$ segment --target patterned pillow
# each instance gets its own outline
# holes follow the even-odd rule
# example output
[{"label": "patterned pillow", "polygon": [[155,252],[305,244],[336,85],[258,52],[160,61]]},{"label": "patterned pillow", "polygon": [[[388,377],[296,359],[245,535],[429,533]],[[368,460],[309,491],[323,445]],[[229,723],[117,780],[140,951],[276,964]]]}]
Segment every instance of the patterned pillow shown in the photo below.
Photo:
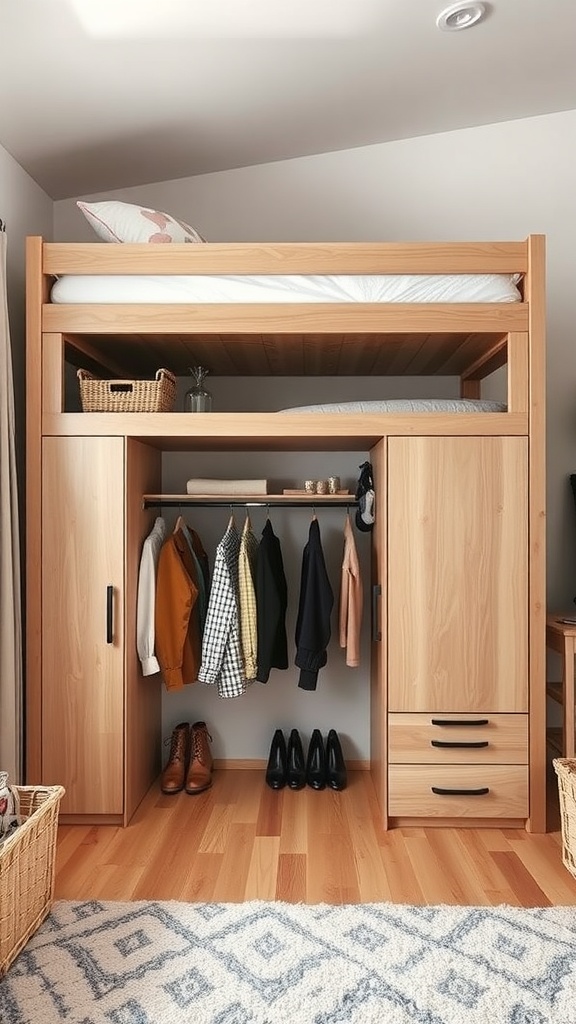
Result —
[{"label": "patterned pillow", "polygon": [[206,240],[189,225],[165,213],[140,206],[118,201],[108,201],[93,203],[77,201],[77,205],[99,237],[106,242],[135,243],[201,243]]},{"label": "patterned pillow", "polygon": [[13,834],[15,830],[21,823],[19,794],[17,789],[9,786],[8,781],[8,773],[0,770],[0,845]]}]

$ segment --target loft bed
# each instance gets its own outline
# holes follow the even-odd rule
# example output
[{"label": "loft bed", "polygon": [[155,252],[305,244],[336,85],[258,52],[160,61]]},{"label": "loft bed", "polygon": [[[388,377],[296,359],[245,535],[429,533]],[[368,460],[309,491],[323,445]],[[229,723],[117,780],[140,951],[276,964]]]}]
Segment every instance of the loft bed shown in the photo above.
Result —
[{"label": "loft bed", "polygon": [[[472,413],[456,427],[434,421],[432,429],[526,433],[529,404],[528,374],[533,395],[543,368],[543,354],[538,352],[543,318],[543,238],[534,235],[519,243],[341,244],[212,244],[132,245],[93,243],[45,243],[39,238],[28,239],[27,259],[29,323],[37,325],[29,337],[29,366],[45,361],[42,376],[57,385],[48,405],[44,395],[44,416],[64,411],[64,394],[58,383],[62,344],[67,361],[109,377],[150,377],[162,365],[183,376],[191,365],[208,365],[212,375],[415,376],[451,375],[459,379],[459,397],[474,400],[481,396],[481,381],[501,366],[507,365],[507,412],[504,424],[495,413],[490,427]],[[221,302],[119,301],[117,290],[110,301],[50,301],[71,281],[73,295],[85,284],[89,292],[94,283],[145,280],[144,293],[148,297],[155,282],[192,280],[265,281],[280,274],[284,283],[296,274],[303,283],[328,275],[330,295],[338,292],[337,275],[345,282],[368,281],[368,287],[354,289],[361,294],[381,293],[377,283],[383,278],[411,282],[407,294],[428,294],[412,285],[427,278],[440,284],[440,297],[454,293],[454,281],[472,282],[473,297],[490,295],[481,282],[495,281],[497,301],[466,301],[466,290],[453,301],[320,301],[315,286],[312,301]],[[140,428],[147,434],[178,438],[184,424],[175,413]],[[381,428],[364,415],[361,427],[347,417],[347,430],[373,439]],[[208,423],[212,436],[230,430],[219,414]],[[90,433],[105,430],[99,414],[91,414]],[[295,433],[304,437],[313,424],[300,418]],[[287,434],[287,421],[276,427],[269,423],[265,433]],[[36,380],[36,408],[40,407],[40,380]],[[329,438],[332,426],[326,421],[320,429]],[[418,428],[427,429],[423,413]],[[38,337],[45,336],[41,354]]]},{"label": "loft bed", "polygon": [[[151,244],[51,243],[35,237],[27,240],[27,360],[28,618],[29,622],[28,755],[30,776],[39,778],[41,701],[40,652],[34,628],[41,620],[39,569],[41,562],[42,438],[122,436],[150,451],[203,450],[369,451],[382,480],[386,468],[385,439],[409,437],[526,438],[528,484],[526,518],[529,552],[527,599],[529,624],[530,720],[537,724],[544,719],[544,609],[545,489],[544,479],[545,261],[543,236],[534,235],[521,242],[439,243]],[[482,398],[482,382],[501,367],[506,369],[506,411],[300,411],[212,413],[82,413],[66,411],[65,362],[111,378],[151,377],[163,365],[179,376],[194,364],[206,365],[214,376],[454,376],[461,399],[476,402]],[[222,290],[194,293],[194,301],[165,300],[164,285],[173,278],[207,279],[209,288],[223,279],[270,279],[303,278],[304,291],[284,302],[273,288],[263,301],[244,300],[238,289],[224,302]],[[530,736],[530,827],[537,832],[545,828],[544,732],[535,724]],[[473,292],[453,293],[454,279],[497,277],[497,294],[483,292],[484,281],[475,281]],[[393,276],[408,292],[393,291],[394,301],[382,301],[381,278]],[[385,741],[375,760],[378,794],[385,792]],[[376,529],[372,543],[378,560],[385,558],[386,536]],[[441,292],[418,291],[422,276],[436,278]],[[112,291],[94,292],[95,280],[112,279]],[[316,279],[331,279],[326,302]],[[144,301],[136,301],[139,279],[144,279]],[[355,285],[367,278],[366,289],[351,297]],[[129,293],[120,291],[119,278],[128,278]],[[416,296],[422,301],[398,301],[397,295]],[[377,662],[373,679],[384,669]]]}]

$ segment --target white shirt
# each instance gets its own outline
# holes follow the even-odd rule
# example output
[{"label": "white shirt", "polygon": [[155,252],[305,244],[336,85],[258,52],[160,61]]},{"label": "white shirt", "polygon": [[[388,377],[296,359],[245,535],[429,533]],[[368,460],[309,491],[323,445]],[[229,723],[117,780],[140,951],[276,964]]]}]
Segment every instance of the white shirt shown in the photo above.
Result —
[{"label": "white shirt", "polygon": [[163,518],[157,517],[152,530],[144,542],[140,562],[138,582],[136,626],[137,642],[137,650],[144,676],[153,675],[161,670],[155,654],[155,602],[157,569],[160,551],[166,536],[166,526]]}]

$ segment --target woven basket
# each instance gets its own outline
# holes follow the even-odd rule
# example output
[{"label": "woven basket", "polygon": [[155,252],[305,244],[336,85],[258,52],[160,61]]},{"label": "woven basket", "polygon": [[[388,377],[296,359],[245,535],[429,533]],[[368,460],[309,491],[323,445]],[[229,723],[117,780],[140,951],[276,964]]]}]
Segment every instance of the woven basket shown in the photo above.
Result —
[{"label": "woven basket", "polygon": [[65,790],[62,786],[42,787],[15,787],[20,797],[20,814],[25,820],[0,847],[0,979],[4,975],[29,939],[49,913],[53,900],[56,859],[56,845],[59,805]]},{"label": "woven basket", "polygon": [[171,412],[174,408],[176,393],[176,379],[169,370],[162,368],[156,372],[155,380],[103,380],[96,377],[88,371],[81,369],[77,371],[83,412]]},{"label": "woven basket", "polygon": [[559,798],[561,821],[562,847],[562,862],[569,872],[576,878],[576,760],[561,758],[557,758],[552,762],[558,778]]}]

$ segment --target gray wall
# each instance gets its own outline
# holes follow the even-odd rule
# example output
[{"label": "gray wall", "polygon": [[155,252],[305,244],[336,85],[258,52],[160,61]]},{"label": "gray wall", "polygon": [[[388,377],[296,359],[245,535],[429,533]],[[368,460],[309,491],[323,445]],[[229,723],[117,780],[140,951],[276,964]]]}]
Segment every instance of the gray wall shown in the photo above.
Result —
[{"label": "gray wall", "polygon": [[16,400],[17,438],[20,478],[23,474],[24,443],[25,391],[25,240],[27,235],[39,234],[48,239],[52,238],[53,216],[53,202],[0,144],[0,218],[6,223],[8,240],[7,261],[7,284]]}]

